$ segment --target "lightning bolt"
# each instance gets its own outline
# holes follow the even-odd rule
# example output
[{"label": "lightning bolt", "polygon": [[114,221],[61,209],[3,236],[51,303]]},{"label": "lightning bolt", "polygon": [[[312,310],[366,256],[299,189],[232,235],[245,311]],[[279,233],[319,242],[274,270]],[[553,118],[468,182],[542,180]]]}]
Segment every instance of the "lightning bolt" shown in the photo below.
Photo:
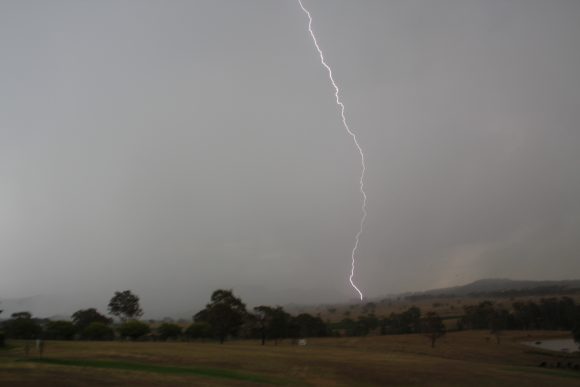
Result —
[{"label": "lightning bolt", "polygon": [[308,30],[313,41],[315,47],[319,55],[321,64],[327,69],[330,81],[335,90],[335,94],[336,103],[340,108],[340,113],[343,125],[347,132],[352,138],[355,145],[360,155],[362,169],[359,182],[360,186],[360,191],[363,200],[362,207],[362,216],[359,230],[355,237],[355,243],[351,255],[351,270],[349,278],[350,283],[359,295],[362,302],[363,299],[363,294],[360,289],[356,286],[353,280],[355,270],[356,258],[356,254],[358,249],[360,237],[363,231],[363,227],[367,216],[366,203],[367,205],[367,196],[364,190],[364,180],[366,169],[364,154],[355,134],[348,126],[345,116],[345,105],[340,101],[339,89],[333,77],[332,71],[330,67],[326,62],[321,49],[318,43],[315,35],[312,29],[312,17],[309,11],[304,6],[301,0],[298,0],[299,5],[308,18]]}]

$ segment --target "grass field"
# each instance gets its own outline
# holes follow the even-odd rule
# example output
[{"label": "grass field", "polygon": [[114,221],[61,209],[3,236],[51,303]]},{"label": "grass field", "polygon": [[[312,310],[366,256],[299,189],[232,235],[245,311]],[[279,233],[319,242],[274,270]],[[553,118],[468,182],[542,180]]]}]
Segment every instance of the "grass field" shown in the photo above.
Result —
[{"label": "grass field", "polygon": [[570,355],[566,358],[554,353],[539,351],[519,344],[523,340],[562,336],[566,333],[548,332],[514,332],[506,333],[501,344],[486,340],[487,331],[452,332],[439,341],[433,350],[425,337],[418,335],[388,336],[357,338],[310,339],[305,347],[292,346],[287,342],[277,346],[270,344],[264,347],[253,341],[237,341],[223,344],[209,343],[84,342],[47,342],[44,357],[24,357],[23,342],[11,342],[9,348],[0,350],[0,386],[95,386],[99,385],[164,386],[193,386],[300,385],[327,386],[505,386],[580,386],[580,372],[562,369],[548,369],[537,367],[543,361],[554,363],[560,361],[580,363],[580,357]]}]

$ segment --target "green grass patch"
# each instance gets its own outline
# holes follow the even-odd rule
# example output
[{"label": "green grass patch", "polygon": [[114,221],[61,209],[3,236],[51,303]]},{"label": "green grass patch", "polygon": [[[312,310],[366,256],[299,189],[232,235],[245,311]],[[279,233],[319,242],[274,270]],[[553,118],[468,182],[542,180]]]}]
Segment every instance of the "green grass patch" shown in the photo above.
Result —
[{"label": "green grass patch", "polygon": [[533,354],[556,358],[562,361],[566,361],[571,360],[580,359],[580,352],[565,353],[561,352],[548,350],[544,349],[526,349],[523,353],[529,354]]},{"label": "green grass patch", "polygon": [[568,369],[563,368],[557,369],[552,368],[534,367],[512,366],[510,367],[504,367],[505,370],[514,371],[521,371],[534,373],[560,377],[569,378],[580,379],[580,372]]},{"label": "green grass patch", "polygon": [[160,374],[183,375],[191,375],[234,380],[246,381],[265,384],[277,384],[275,385],[286,384],[278,380],[274,380],[255,375],[247,374],[229,370],[202,368],[192,368],[168,366],[118,361],[102,360],[75,359],[37,358],[23,359],[19,361],[43,364],[67,366],[88,367],[93,368],[149,372]]}]

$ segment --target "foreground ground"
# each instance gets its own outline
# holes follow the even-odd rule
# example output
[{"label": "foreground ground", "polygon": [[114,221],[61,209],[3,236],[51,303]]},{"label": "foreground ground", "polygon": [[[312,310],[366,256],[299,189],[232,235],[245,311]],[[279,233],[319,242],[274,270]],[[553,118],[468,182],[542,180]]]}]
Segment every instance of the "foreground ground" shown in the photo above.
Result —
[{"label": "foreground ground", "polygon": [[418,335],[388,336],[360,338],[334,338],[309,340],[306,347],[291,346],[288,342],[277,346],[270,344],[264,347],[253,341],[232,342],[221,345],[213,343],[52,342],[48,342],[42,358],[24,356],[23,342],[12,342],[10,349],[0,351],[0,385],[37,386],[95,386],[99,385],[164,386],[194,385],[198,386],[239,386],[267,384],[327,386],[516,386],[580,386],[580,372],[567,369],[543,368],[537,366],[542,362],[555,363],[559,361],[580,364],[580,357],[567,357],[526,347],[519,342],[563,335],[552,332],[511,332],[505,334],[500,345],[488,337],[487,332],[470,331],[449,334],[438,342],[436,348],[431,349],[425,337]]}]

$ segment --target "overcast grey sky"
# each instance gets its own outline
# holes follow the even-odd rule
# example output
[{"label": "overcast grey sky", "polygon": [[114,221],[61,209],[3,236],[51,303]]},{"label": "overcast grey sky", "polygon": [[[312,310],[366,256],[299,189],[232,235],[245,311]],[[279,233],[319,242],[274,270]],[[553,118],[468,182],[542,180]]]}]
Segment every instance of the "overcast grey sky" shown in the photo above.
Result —
[{"label": "overcast grey sky", "polygon": [[[307,20],[296,1],[20,1],[0,0],[0,298],[59,293],[103,306],[114,290],[134,289],[151,315],[198,308],[216,287],[232,288],[250,303],[345,301],[356,297],[349,284],[350,253],[360,217],[359,158],[351,140],[342,127],[330,84],[307,32]],[[304,0],[314,19],[313,27],[340,87],[350,126],[358,135],[367,160],[368,221],[360,245],[356,282],[368,296],[460,284],[484,277],[531,279],[580,278],[580,6],[579,0],[454,0],[340,1]]]}]

